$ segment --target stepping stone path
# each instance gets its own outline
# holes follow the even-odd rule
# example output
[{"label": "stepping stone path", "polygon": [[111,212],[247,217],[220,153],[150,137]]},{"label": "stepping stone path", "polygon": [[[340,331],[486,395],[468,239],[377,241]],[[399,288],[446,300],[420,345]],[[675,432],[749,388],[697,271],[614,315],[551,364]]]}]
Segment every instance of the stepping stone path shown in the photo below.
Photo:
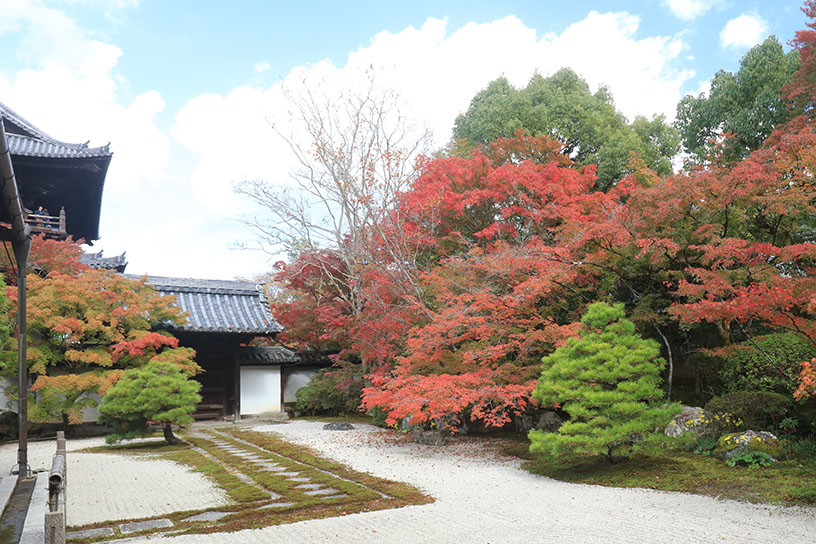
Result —
[{"label": "stepping stone path", "polygon": [[[239,438],[234,442],[215,437],[211,434],[195,433],[197,438],[206,440],[222,452],[241,460],[243,466],[231,466],[201,448],[195,447],[193,449],[213,461],[218,463],[243,482],[265,492],[272,501],[282,499],[281,495],[263,486],[252,478],[250,474],[264,472],[295,484],[291,488],[295,495],[286,499],[295,499],[299,502],[286,501],[271,502],[257,507],[258,510],[274,509],[295,506],[307,497],[321,500],[329,500],[348,496],[349,495],[322,483],[314,482],[311,478],[296,471],[299,466],[308,466],[287,458],[284,464],[273,461],[274,453],[246,443],[245,447]],[[122,536],[153,529],[175,528],[173,531],[156,531],[161,535],[170,535],[184,529],[183,525],[177,526],[168,518],[158,518],[144,521],[121,523],[112,526],[69,532],[66,536],[71,539],[110,537],[116,535],[115,527]],[[178,524],[201,522],[216,522],[236,512],[208,511],[185,518],[177,522]]]},{"label": "stepping stone path", "polygon": [[114,529],[107,527],[99,528],[78,531],[66,532],[66,538],[70,539],[93,538],[107,536],[112,536],[114,533]]},{"label": "stepping stone path", "polygon": [[209,521],[217,521],[226,516],[230,515],[232,512],[203,512],[203,513],[186,518],[181,521],[184,522]]},{"label": "stepping stone path", "polygon": [[[320,483],[311,482],[310,478],[292,470],[290,466],[283,466],[270,459],[269,453],[249,444],[244,446],[218,438],[214,438],[210,435],[199,435],[200,438],[205,438],[222,451],[251,463],[259,472],[274,472],[275,476],[279,476],[289,481],[298,483],[292,488],[304,492],[304,495],[325,499],[349,496],[337,490]],[[295,503],[281,502],[283,503],[272,503],[263,508],[290,506]]]},{"label": "stepping stone path", "polygon": [[127,523],[119,525],[120,533],[125,534],[152,529],[164,528],[173,526],[173,522],[168,519],[163,518],[159,519],[155,519],[138,522]]}]

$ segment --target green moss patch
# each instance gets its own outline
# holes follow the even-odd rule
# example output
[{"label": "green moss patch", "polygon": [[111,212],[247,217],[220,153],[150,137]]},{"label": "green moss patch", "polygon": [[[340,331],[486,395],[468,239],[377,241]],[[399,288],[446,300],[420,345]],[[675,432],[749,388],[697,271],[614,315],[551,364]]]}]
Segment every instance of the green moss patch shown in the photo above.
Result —
[{"label": "green moss patch", "polygon": [[816,480],[812,477],[816,472],[816,459],[797,461],[784,461],[767,468],[752,470],[742,467],[730,468],[720,459],[682,451],[656,449],[637,454],[628,460],[617,464],[610,464],[602,456],[561,455],[553,457],[533,457],[524,443],[516,442],[505,447],[505,452],[527,460],[522,466],[529,472],[569,482],[619,487],[635,487],[684,492],[758,503],[816,506]]}]

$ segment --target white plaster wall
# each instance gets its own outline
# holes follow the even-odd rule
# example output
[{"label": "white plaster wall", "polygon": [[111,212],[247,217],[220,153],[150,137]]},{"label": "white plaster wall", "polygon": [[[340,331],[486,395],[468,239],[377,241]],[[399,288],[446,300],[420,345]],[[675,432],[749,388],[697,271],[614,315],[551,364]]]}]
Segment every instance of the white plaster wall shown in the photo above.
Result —
[{"label": "white plaster wall", "polygon": [[285,372],[284,395],[284,402],[288,403],[296,401],[296,394],[297,390],[306,385],[315,373],[315,369],[292,369]]},{"label": "white plaster wall", "polygon": [[242,415],[248,415],[282,411],[281,400],[281,381],[280,366],[246,366],[240,368],[240,406]]}]

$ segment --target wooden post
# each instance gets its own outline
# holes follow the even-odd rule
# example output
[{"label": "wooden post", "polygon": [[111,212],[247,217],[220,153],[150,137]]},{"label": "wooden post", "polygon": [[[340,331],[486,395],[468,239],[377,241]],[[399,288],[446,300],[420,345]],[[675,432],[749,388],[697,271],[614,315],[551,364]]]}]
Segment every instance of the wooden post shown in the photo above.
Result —
[{"label": "wooden post", "polygon": [[67,233],[67,226],[66,215],[64,207],[61,207],[59,215],[59,232],[62,233]]},{"label": "wooden post", "polygon": [[30,237],[14,247],[18,274],[17,282],[18,294],[18,409],[18,479],[28,478],[29,472],[27,457],[28,428],[27,411],[28,376],[27,361],[27,339],[26,335],[27,327],[26,304],[26,277],[27,261],[30,249]]},{"label": "wooden post", "polygon": [[232,358],[234,381],[233,388],[234,386],[233,414],[234,422],[239,422],[241,419],[241,408],[240,401],[241,387],[240,380],[241,382],[240,361],[238,355],[240,350],[235,348],[232,352]]}]

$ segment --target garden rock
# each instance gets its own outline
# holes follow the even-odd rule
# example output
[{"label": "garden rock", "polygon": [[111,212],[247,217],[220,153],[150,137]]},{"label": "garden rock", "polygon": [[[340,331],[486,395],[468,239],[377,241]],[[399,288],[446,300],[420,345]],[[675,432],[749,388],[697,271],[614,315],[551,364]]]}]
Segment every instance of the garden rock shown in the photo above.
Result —
[{"label": "garden rock", "polygon": [[323,427],[324,430],[339,431],[345,431],[354,429],[353,425],[347,422],[339,421],[341,422],[333,422],[325,424]]},{"label": "garden rock", "polygon": [[712,415],[701,407],[682,406],[679,414],[673,417],[665,429],[664,434],[670,437],[677,437],[689,432],[697,436],[708,434],[713,430],[712,426],[713,420]]},{"label": "garden rock", "polygon": [[432,430],[414,429],[413,434],[415,443],[434,446],[441,446],[446,443],[446,439],[442,431],[438,430]]},{"label": "garden rock", "polygon": [[719,438],[717,447],[714,451],[714,455],[728,459],[747,452],[756,451],[760,451],[766,453],[771,456],[774,463],[778,460],[776,459],[781,453],[781,445],[776,436],[772,433],[764,431],[758,431],[748,430],[743,432],[727,434]]},{"label": "garden rock", "polygon": [[535,416],[526,414],[519,416],[515,416],[513,420],[514,426],[517,432],[525,434],[534,429],[540,430],[544,432],[557,432],[562,424],[562,419],[553,411],[545,411],[538,417],[538,421],[534,424],[534,420]]},{"label": "garden rock", "polygon": [[545,411],[539,418],[536,429],[546,432],[557,432],[562,425],[562,421],[558,415],[553,411]]}]

